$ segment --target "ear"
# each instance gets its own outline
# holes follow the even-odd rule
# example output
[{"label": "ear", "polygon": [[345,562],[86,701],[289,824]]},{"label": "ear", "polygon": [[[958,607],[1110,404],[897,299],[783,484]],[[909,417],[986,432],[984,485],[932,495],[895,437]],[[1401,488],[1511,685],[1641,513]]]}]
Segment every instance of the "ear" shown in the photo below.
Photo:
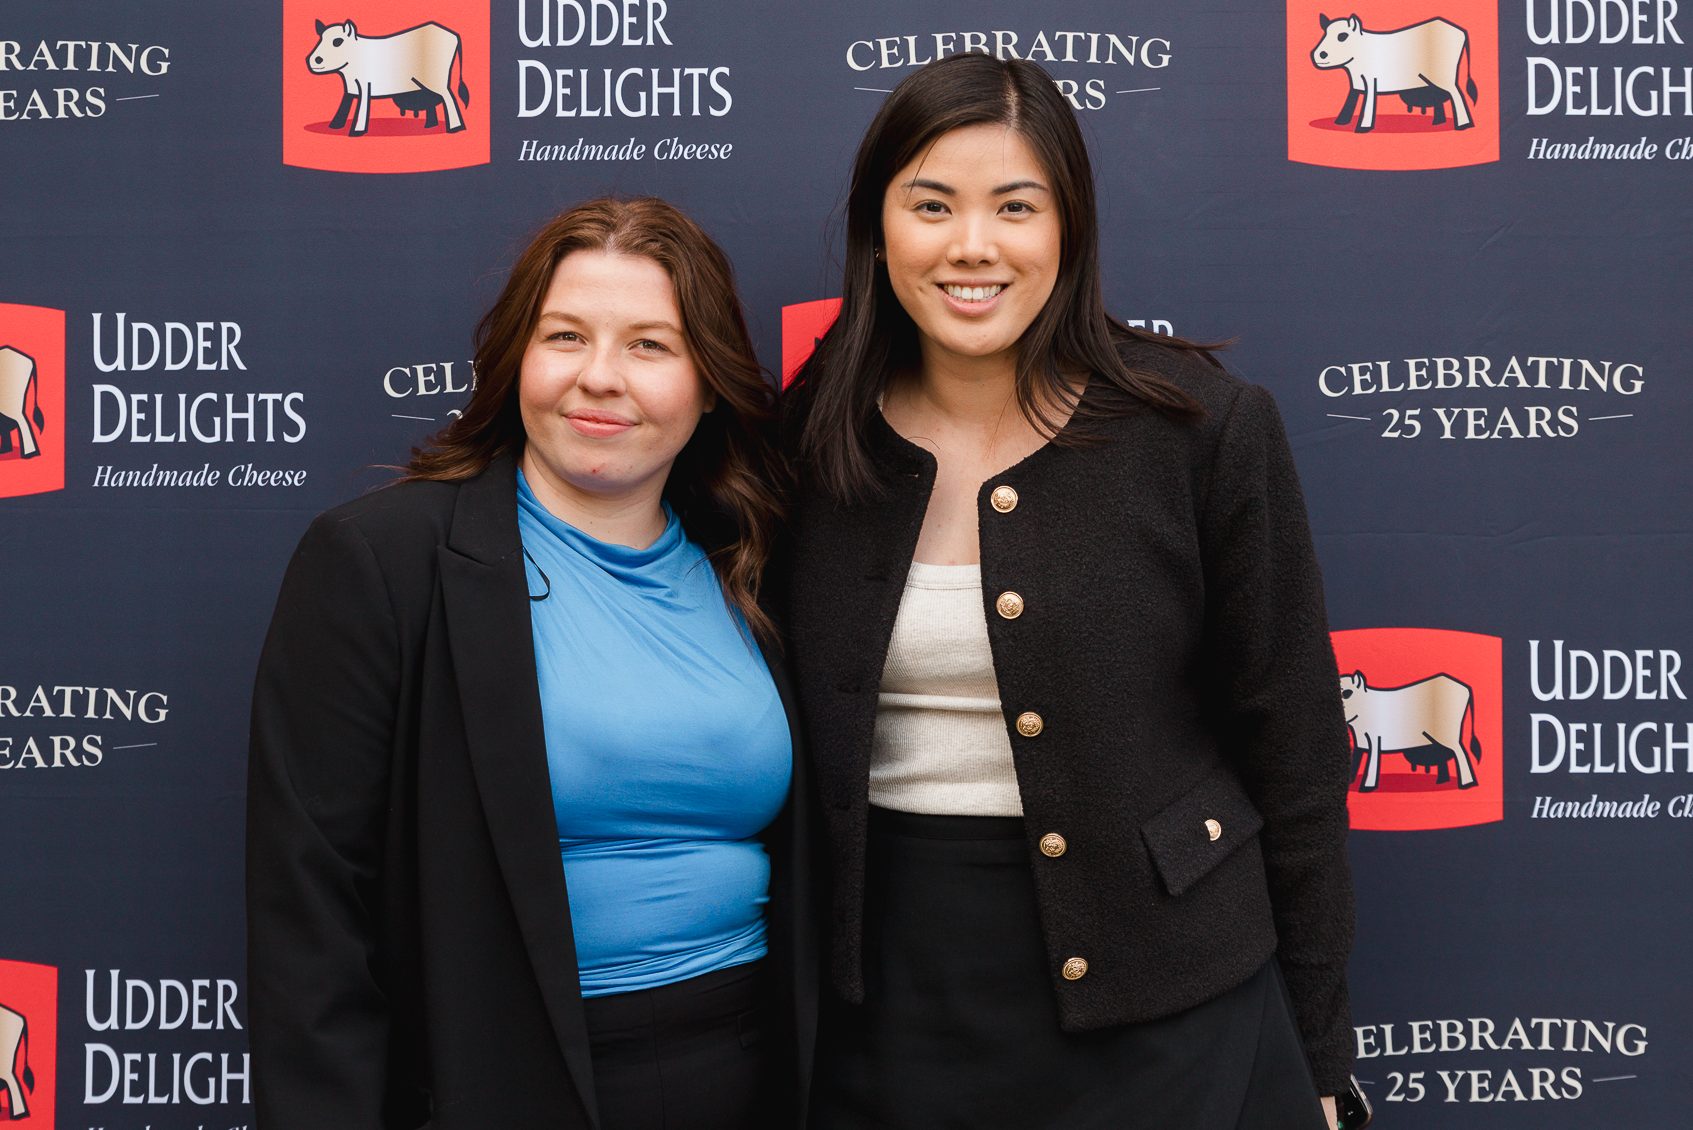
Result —
[{"label": "ear", "polygon": [[1326,31],[1332,20],[1324,14],[1319,14],[1319,20],[1322,29]]},{"label": "ear", "polygon": [[1351,675],[1345,678],[1352,683],[1355,689],[1362,689],[1365,685],[1365,678],[1361,671],[1356,671]]},{"label": "ear", "polygon": [[324,33],[328,26],[320,20],[315,21],[316,33],[321,36]]},{"label": "ear", "polygon": [[349,20],[342,25],[342,29],[345,35],[349,38],[356,38],[357,34],[355,25],[353,21]]},{"label": "ear", "polygon": [[1352,32],[1357,32],[1361,30],[1361,22],[1357,14],[1352,14],[1347,20],[1349,27]]}]

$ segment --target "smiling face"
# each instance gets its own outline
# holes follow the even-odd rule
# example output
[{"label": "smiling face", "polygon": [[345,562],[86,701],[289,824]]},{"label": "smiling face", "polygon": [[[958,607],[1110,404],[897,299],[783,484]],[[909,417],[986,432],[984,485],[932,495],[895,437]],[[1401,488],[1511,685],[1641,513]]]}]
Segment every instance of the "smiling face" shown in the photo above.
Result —
[{"label": "smiling face", "polygon": [[883,194],[882,225],[885,264],[892,289],[918,329],[925,367],[978,359],[1014,360],[1017,343],[1052,293],[1061,259],[1061,224],[1049,177],[1020,133],[1003,124],[980,124],[943,133],[922,155],[897,172]]},{"label": "smiling face", "polygon": [[576,251],[564,257],[556,267],[520,365],[518,399],[527,441],[521,464],[538,499],[552,512],[573,523],[584,506],[594,510],[634,504],[658,516],[664,483],[673,464],[713,401],[690,356],[672,282],[666,270],[650,259],[600,251]]}]

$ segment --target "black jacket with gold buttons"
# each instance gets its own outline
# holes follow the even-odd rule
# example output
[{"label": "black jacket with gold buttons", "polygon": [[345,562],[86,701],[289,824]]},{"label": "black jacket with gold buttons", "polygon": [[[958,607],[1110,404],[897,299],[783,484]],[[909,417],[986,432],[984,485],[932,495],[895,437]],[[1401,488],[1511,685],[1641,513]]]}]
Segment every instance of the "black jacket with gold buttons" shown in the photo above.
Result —
[{"label": "black jacket with gold buttons", "polygon": [[[1013,752],[1053,990],[1065,1030],[1084,1030],[1172,1015],[1242,983],[1273,954],[1279,959],[1321,1093],[1342,1089],[1352,1059],[1345,972],[1354,926],[1345,801],[1351,766],[1318,572],[1295,470],[1271,396],[1192,356],[1154,346],[1133,346],[1129,364],[1170,378],[1204,406],[1204,417],[1186,422],[1137,406],[1093,426],[1095,443],[1049,444],[983,484],[978,495],[982,596],[1002,709]],[[802,485],[784,587],[793,666],[833,860],[831,976],[842,997],[861,1001],[868,772],[880,674],[937,469],[931,455],[895,434],[877,414],[867,437],[887,487],[876,500],[846,506]]]}]

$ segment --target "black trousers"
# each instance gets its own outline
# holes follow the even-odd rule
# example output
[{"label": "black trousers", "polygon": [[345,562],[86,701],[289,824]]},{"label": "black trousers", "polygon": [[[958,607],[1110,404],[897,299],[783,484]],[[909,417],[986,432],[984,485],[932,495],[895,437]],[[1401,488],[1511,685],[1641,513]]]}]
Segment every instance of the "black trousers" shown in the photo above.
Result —
[{"label": "black trousers", "polygon": [[763,962],[754,962],[648,990],[588,998],[584,1001],[602,1130],[746,1130],[775,1126],[781,1114],[765,1035],[768,1017]]},{"label": "black trousers", "polygon": [[811,1130],[1321,1130],[1324,1122],[1281,978],[1273,960],[1242,985],[1185,1012],[1158,1020],[1089,1032],[1062,1032],[1052,990],[1021,819],[915,815],[872,809],[866,899],[866,1000],[857,1007],[829,997],[824,1006],[812,1106]]}]

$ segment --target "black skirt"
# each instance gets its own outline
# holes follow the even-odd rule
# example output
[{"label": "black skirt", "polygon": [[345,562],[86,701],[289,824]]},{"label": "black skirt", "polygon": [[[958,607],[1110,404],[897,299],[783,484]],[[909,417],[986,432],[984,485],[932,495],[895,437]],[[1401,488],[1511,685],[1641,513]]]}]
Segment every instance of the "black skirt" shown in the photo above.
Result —
[{"label": "black skirt", "polygon": [[813,1130],[1095,1130],[1322,1130],[1325,1124],[1275,960],[1233,991],[1172,1017],[1095,1031],[1069,1033],[1060,1030],[1021,819],[915,815],[872,808],[867,879],[864,1004],[855,1007],[826,995],[811,1112]]}]

